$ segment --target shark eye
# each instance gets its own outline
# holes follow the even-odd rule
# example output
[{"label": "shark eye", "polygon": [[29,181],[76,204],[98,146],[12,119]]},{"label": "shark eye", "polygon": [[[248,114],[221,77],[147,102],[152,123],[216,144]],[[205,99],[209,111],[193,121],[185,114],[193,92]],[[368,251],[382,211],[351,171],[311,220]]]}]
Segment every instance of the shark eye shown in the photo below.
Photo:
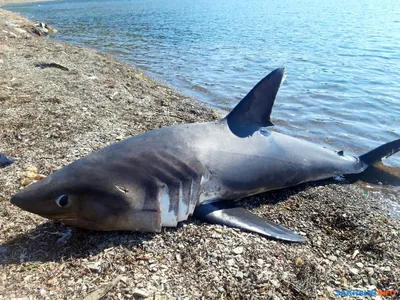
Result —
[{"label": "shark eye", "polygon": [[63,207],[62,208],[67,206],[68,204],[68,196],[66,195],[61,195],[57,197],[55,201],[56,201],[56,203],[59,207]]}]

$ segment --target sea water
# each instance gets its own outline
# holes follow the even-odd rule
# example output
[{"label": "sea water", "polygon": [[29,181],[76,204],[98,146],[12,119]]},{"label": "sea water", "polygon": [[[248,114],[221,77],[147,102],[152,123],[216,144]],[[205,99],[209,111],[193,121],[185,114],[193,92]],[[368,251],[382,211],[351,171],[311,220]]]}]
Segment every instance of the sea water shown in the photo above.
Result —
[{"label": "sea water", "polygon": [[[275,124],[274,130],[357,155],[400,137],[400,2],[396,0],[291,0],[284,1],[266,0],[86,0],[67,0],[58,2],[36,3],[6,6],[10,10],[19,12],[31,19],[48,23],[59,30],[56,39],[101,50],[125,61],[185,93],[224,112],[228,112],[261,79],[275,68],[284,66],[287,70],[287,79],[281,88],[272,113],[272,119]],[[400,154],[385,161],[389,165],[400,166]]]}]

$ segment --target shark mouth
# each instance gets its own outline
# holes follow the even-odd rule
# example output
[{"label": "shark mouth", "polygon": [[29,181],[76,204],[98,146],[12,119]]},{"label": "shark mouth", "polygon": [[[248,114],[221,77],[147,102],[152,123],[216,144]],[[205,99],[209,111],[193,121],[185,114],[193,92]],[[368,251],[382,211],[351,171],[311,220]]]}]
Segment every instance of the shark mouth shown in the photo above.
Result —
[{"label": "shark mouth", "polygon": [[71,218],[57,219],[55,220],[63,223],[69,226],[77,227],[92,230],[107,230],[103,228],[100,226],[102,225],[87,219],[77,217],[75,218]]},{"label": "shark mouth", "polygon": [[91,220],[80,217],[57,217],[45,215],[40,215],[43,217],[54,221],[63,223],[69,226],[85,228],[86,229],[92,229],[95,227],[101,230],[99,224]]}]

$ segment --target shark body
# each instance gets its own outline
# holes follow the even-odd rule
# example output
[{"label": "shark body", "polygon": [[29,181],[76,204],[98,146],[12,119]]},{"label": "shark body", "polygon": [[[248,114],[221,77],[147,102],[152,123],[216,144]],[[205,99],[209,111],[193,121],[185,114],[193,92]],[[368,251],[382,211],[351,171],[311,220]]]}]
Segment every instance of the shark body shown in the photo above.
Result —
[{"label": "shark body", "polygon": [[287,229],[256,216],[245,210],[234,205],[231,201],[270,190],[278,189],[342,174],[353,174],[362,172],[371,164],[400,150],[400,140],[389,143],[359,157],[350,156],[341,151],[336,151],[305,141],[269,130],[272,107],[284,76],[284,69],[277,69],[264,78],[224,119],[213,122],[177,125],[149,131],[109,146],[76,161],[16,194],[10,201],[23,209],[50,219],[56,219],[70,225],[97,230],[126,230],[159,232],[162,227],[173,227],[193,214],[200,219],[259,233],[265,236],[295,242],[303,241],[302,237]]}]

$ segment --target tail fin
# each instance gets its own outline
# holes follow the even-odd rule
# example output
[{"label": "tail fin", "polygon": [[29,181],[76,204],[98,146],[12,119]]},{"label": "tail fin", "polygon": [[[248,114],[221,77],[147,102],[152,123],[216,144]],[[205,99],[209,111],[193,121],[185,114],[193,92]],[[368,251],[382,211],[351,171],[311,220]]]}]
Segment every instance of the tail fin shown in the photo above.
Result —
[{"label": "tail fin", "polygon": [[365,164],[369,166],[372,165],[377,162],[381,161],[381,160],[390,156],[400,151],[400,139],[393,141],[380,146],[369,152],[360,156],[360,160]]}]

